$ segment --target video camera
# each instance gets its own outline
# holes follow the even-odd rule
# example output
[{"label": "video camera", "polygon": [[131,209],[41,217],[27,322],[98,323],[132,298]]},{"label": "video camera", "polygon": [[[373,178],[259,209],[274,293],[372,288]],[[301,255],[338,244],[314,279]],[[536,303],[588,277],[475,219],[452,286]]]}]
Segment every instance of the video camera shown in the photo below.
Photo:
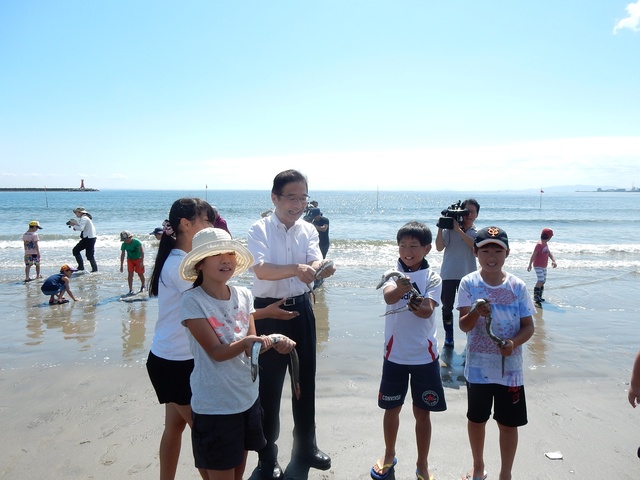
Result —
[{"label": "video camera", "polygon": [[443,229],[454,229],[454,219],[459,223],[457,224],[462,224],[465,216],[469,215],[469,210],[461,206],[462,201],[461,203],[460,199],[457,203],[453,204],[449,207],[441,212],[441,216],[437,222],[436,226]]}]

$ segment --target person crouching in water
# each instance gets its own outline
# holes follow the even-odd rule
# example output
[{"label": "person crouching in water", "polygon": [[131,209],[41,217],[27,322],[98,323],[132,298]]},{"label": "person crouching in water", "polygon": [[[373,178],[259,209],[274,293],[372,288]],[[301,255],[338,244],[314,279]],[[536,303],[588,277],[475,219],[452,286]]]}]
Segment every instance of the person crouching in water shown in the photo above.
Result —
[{"label": "person crouching in water", "polygon": [[64,304],[70,302],[64,297],[65,291],[75,301],[79,301],[79,298],[75,297],[70,288],[70,279],[75,269],[66,264],[61,267],[60,273],[49,276],[44,282],[41,287],[41,291],[46,295],[50,295],[49,304],[50,305]]},{"label": "person crouching in water", "polygon": [[253,295],[248,288],[226,285],[232,276],[241,274],[254,263],[253,256],[243,245],[232,239],[228,232],[217,228],[205,228],[193,236],[192,249],[181,262],[180,273],[183,280],[194,281],[193,288],[183,294],[181,305],[181,320],[188,330],[189,341],[195,364],[191,375],[192,443],[196,468],[207,471],[209,480],[242,480],[248,450],[257,451],[266,445],[261,422],[261,408],[258,396],[258,382],[252,379],[250,358],[252,345],[259,341],[262,353],[271,348],[282,354],[289,354],[296,344],[286,336],[278,335],[277,342],[272,340],[273,336],[257,336],[254,321]]}]

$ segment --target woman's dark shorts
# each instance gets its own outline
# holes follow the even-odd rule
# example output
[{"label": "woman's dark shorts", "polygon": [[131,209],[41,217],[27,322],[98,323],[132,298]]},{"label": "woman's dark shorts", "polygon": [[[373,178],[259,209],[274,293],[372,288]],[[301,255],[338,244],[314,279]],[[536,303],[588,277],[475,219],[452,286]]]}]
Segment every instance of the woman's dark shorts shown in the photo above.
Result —
[{"label": "woman's dark shorts", "polygon": [[146,365],[151,382],[156,392],[160,404],[175,403],[179,405],[189,405],[191,399],[190,376],[194,366],[194,360],[176,361],[163,359],[150,352],[148,358]]}]

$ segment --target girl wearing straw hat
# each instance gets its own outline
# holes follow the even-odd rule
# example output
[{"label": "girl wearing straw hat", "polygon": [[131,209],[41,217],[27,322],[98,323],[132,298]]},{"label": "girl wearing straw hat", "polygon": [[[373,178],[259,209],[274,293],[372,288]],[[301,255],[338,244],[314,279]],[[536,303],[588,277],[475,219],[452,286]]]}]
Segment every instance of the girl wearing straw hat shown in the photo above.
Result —
[{"label": "girl wearing straw hat", "polygon": [[256,451],[264,447],[266,443],[261,424],[261,409],[258,397],[258,384],[251,375],[250,352],[255,342],[261,343],[263,352],[273,347],[278,353],[287,354],[295,347],[295,342],[282,335],[276,344],[267,336],[257,336],[254,321],[253,296],[248,288],[227,285],[232,276],[243,274],[253,263],[253,257],[246,247],[235,240],[224,230],[216,228],[205,228],[193,236],[192,249],[183,259],[180,266],[180,274],[184,280],[193,281],[193,289],[186,291],[182,297],[181,310],[182,323],[187,327],[189,340],[195,363],[191,379],[193,424],[192,429],[192,442],[196,468],[207,470],[209,480],[226,479],[241,479],[244,472],[248,449]]}]

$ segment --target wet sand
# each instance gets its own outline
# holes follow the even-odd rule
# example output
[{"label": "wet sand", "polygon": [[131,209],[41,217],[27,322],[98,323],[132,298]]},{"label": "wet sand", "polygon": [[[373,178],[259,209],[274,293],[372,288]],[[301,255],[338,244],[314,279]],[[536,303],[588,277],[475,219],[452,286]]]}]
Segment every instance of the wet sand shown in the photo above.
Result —
[{"label": "wet sand", "polygon": [[[116,301],[105,304],[88,334],[78,321],[68,334],[79,349],[110,328],[120,332],[117,346],[130,356],[129,360],[98,361],[103,353],[87,355],[83,361],[40,363],[4,368],[0,373],[0,422],[4,428],[0,441],[0,479],[52,478],[65,479],[154,479],[158,477],[158,446],[163,424],[163,407],[159,406],[143,365],[155,318],[155,305],[150,301],[134,305]],[[636,454],[640,441],[640,412],[631,408],[625,397],[633,357],[626,353],[615,359],[603,348],[601,358],[593,358],[589,364],[580,359],[591,343],[564,343],[562,326],[599,321],[597,313],[550,307],[537,317],[538,331],[527,347],[525,379],[530,424],[520,429],[520,441],[512,478],[518,479],[610,478],[615,479],[636,479],[640,473],[640,460]],[[382,413],[376,402],[381,363],[381,309],[377,302],[349,302],[326,291],[316,304],[320,344],[317,386],[317,434],[319,447],[332,456],[332,469],[322,472],[290,464],[286,473],[288,479],[368,479],[370,467],[383,452]],[[439,479],[459,479],[472,465],[466,432],[466,392],[462,378],[463,335],[457,333],[455,353],[443,353],[441,359],[448,411],[432,415],[433,432],[430,459],[432,473]],[[411,410],[408,406],[403,410],[397,449],[396,478],[415,479],[415,443]],[[497,478],[499,467],[497,428],[491,420],[487,426],[486,463],[489,479]],[[289,464],[292,424],[288,399],[283,401],[280,461],[284,468]],[[192,460],[189,436],[186,430],[177,479],[199,479]],[[360,328],[350,320],[355,317],[372,319],[376,328]],[[256,455],[251,452],[245,477],[255,479]],[[549,460],[544,453],[561,451],[563,460]],[[45,325],[39,335],[29,332],[36,340],[51,333]],[[105,312],[110,312],[112,325],[105,324]],[[73,310],[61,320],[73,322]],[[132,334],[139,338],[130,345]],[[86,337],[84,345],[77,338]],[[64,325],[53,329],[62,332]]]}]

